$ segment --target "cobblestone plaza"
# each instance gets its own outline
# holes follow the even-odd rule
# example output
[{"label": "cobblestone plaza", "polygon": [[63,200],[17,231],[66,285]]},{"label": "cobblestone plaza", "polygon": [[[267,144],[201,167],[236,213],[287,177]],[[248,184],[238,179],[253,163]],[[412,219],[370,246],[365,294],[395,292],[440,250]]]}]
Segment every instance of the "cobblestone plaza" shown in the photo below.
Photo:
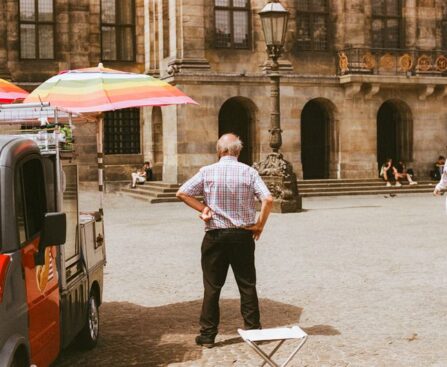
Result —
[{"label": "cobblestone plaza", "polygon": [[[272,214],[256,250],[259,294],[261,301],[261,317],[264,328],[298,324],[311,336],[291,366],[323,367],[327,366],[446,367],[447,363],[446,273],[444,200],[427,194],[392,197],[375,196],[306,199],[303,204],[305,212],[293,214]],[[260,360],[237,335],[237,328],[242,326],[237,289],[231,271],[221,297],[221,325],[215,349],[202,349],[194,344],[203,291],[200,264],[200,245],[203,232],[202,226],[194,211],[181,204],[148,205],[144,202],[108,194],[105,204],[108,263],[105,278],[104,302],[100,309],[101,317],[100,341],[96,349],[85,352],[73,346],[63,353],[56,366],[258,366]],[[291,349],[287,347],[278,356],[279,360]],[[92,204],[90,195],[86,195],[84,202]]]}]

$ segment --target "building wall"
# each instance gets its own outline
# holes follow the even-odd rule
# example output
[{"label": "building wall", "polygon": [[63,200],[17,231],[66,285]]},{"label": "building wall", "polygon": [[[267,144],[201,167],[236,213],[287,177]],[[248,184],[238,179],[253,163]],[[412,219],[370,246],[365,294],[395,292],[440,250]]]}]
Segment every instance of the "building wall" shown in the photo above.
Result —
[{"label": "building wall", "polygon": [[[315,100],[326,108],[331,117],[329,136],[329,178],[370,178],[378,176],[377,147],[377,113],[384,102],[391,100],[408,105],[411,112],[413,140],[411,165],[418,175],[428,175],[436,156],[444,152],[447,141],[447,112],[445,101],[447,74],[415,72],[411,75],[399,73],[376,73],[355,75],[351,72],[340,74],[338,51],[349,48],[372,49],[372,9],[370,0],[329,0],[329,46],[327,52],[297,51],[294,45],[296,37],[296,1],[282,0],[282,4],[290,11],[289,30],[284,54],[280,61],[281,77],[281,126],[283,130],[283,144],[281,151],[293,164],[298,177],[303,177],[301,155],[301,114],[308,101]],[[169,22],[169,27],[157,23],[158,35],[146,35],[159,50],[149,50],[151,55],[158,53],[158,60],[150,62],[149,68],[158,72],[162,78],[175,84],[198,102],[200,106],[187,106],[169,107],[169,114],[163,109],[163,125],[171,146],[164,150],[164,180],[171,182],[182,182],[193,175],[202,166],[216,161],[215,144],[218,137],[218,122],[220,109],[227,99],[237,98],[247,104],[254,113],[254,161],[261,159],[269,152],[270,98],[269,80],[264,70],[268,62],[258,13],[266,3],[260,0],[251,0],[251,23],[252,35],[250,48],[246,50],[214,48],[214,0],[169,0],[169,17],[150,18],[154,22]],[[402,0],[402,47],[418,51],[418,56],[442,46],[442,34],[439,24],[446,4],[441,0]],[[169,30],[169,52],[162,49],[165,29]],[[159,0],[149,1],[150,6],[161,5]]]},{"label": "building wall", "polygon": [[[6,78],[30,91],[52,76],[63,70],[89,67],[98,65],[101,60],[101,53],[100,0],[54,0],[55,24],[55,60],[21,60],[19,56],[20,42],[19,37],[18,10],[18,0],[0,0],[0,77]],[[85,181],[94,181],[97,177],[96,150],[96,127],[95,123],[80,124],[74,132],[77,148],[77,152],[81,163],[80,172],[80,180]],[[106,67],[135,72],[143,72],[145,59],[144,24],[145,19],[144,0],[135,0],[136,12],[135,26],[136,51],[135,62],[105,62]],[[106,179],[113,180],[129,176],[130,171],[143,163],[143,152],[139,154],[130,156],[105,156],[106,172]]]}]

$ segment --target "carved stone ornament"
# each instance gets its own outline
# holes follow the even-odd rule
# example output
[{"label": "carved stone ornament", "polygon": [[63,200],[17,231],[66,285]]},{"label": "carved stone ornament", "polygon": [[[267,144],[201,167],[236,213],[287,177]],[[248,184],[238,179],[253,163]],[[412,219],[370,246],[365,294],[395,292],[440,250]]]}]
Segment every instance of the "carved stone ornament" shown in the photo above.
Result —
[{"label": "carved stone ornament", "polygon": [[399,59],[399,63],[400,69],[404,72],[406,72],[411,71],[411,70],[413,66],[413,60],[412,56],[408,54],[403,54]]},{"label": "carved stone ornament", "polygon": [[426,55],[423,55],[419,57],[417,63],[417,70],[422,71],[429,71],[431,67],[431,59],[430,57]]},{"label": "carved stone ornament", "polygon": [[284,159],[281,153],[270,153],[265,160],[258,163],[254,163],[253,166],[259,173],[262,176],[278,176],[282,177],[287,178],[293,173],[292,167],[290,163]]},{"label": "carved stone ornament", "polygon": [[284,159],[281,153],[270,153],[266,158],[266,159],[258,163],[253,164],[253,166],[264,180],[272,195],[275,199],[288,200],[295,200],[298,196],[298,192],[295,173],[294,174],[292,165]]},{"label": "carved stone ornament", "polygon": [[365,68],[371,70],[376,66],[376,61],[374,55],[373,55],[369,52],[368,52],[363,56],[362,60]]},{"label": "carved stone ornament", "polygon": [[391,70],[394,68],[395,64],[395,60],[393,56],[391,54],[387,53],[381,57],[380,60],[380,66],[385,69],[387,70]]},{"label": "carved stone ornament", "polygon": [[349,71],[349,63],[348,58],[346,55],[343,51],[340,51],[339,54],[339,67],[341,72],[344,73],[348,71]]},{"label": "carved stone ornament", "polygon": [[442,55],[438,56],[435,62],[436,68],[438,71],[443,72],[447,71],[447,57],[443,56],[445,55]]}]

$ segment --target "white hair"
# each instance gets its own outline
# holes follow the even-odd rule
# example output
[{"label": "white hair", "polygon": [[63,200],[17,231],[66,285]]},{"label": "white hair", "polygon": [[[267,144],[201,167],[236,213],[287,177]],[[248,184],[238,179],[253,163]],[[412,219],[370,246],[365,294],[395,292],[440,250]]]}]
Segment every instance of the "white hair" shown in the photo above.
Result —
[{"label": "white hair", "polygon": [[[217,142],[216,148],[218,153],[223,154],[227,153],[228,154],[232,156],[239,156],[240,153],[243,147],[242,141],[241,141],[239,137],[234,134],[230,133],[231,134],[225,134],[221,136]],[[234,139],[229,139],[230,136],[234,137]]]}]

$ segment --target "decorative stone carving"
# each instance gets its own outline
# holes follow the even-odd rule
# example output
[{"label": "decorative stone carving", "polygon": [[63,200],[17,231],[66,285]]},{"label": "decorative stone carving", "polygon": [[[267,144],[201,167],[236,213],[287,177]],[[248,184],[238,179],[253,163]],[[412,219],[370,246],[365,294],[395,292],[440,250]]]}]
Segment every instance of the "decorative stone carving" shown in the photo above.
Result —
[{"label": "decorative stone carving", "polygon": [[378,83],[372,83],[370,87],[365,94],[365,99],[368,100],[372,99],[373,97],[379,93],[380,89],[380,84]]},{"label": "decorative stone carving", "polygon": [[374,55],[373,55],[369,52],[368,52],[363,56],[362,60],[365,68],[371,70],[376,66],[376,61]]},{"label": "decorative stone carving", "polygon": [[436,69],[441,72],[443,72],[447,71],[447,57],[443,56],[445,55],[442,55],[438,56],[435,62]]},{"label": "decorative stone carving", "polygon": [[273,211],[288,212],[295,212],[301,209],[301,202],[298,193],[297,181],[296,176],[293,171],[292,165],[284,159],[282,153],[270,153],[263,161],[253,164],[253,167],[257,170],[269,189],[276,202],[277,208]]},{"label": "decorative stone carving", "polygon": [[423,87],[419,94],[419,100],[423,101],[427,99],[426,98],[434,94],[436,85],[427,85],[423,86]]},{"label": "decorative stone carving", "polygon": [[357,94],[361,91],[362,83],[351,83],[347,85],[345,85],[345,98],[347,99],[351,99]]},{"label": "decorative stone carving", "polygon": [[416,67],[418,71],[422,71],[425,72],[430,70],[431,68],[431,57],[430,57],[427,55],[423,55],[419,57],[417,63],[417,67]]},{"label": "decorative stone carving", "polygon": [[413,59],[411,55],[407,53],[406,53],[399,58],[399,63],[400,69],[404,72],[410,72],[413,66]]},{"label": "decorative stone carving", "polygon": [[342,51],[340,51],[339,54],[339,67],[342,74],[343,74],[349,71],[349,61],[347,55]]},{"label": "decorative stone carving", "polygon": [[387,53],[381,57],[380,60],[380,67],[381,67],[387,70],[392,70],[395,66],[395,59],[392,54]]}]

